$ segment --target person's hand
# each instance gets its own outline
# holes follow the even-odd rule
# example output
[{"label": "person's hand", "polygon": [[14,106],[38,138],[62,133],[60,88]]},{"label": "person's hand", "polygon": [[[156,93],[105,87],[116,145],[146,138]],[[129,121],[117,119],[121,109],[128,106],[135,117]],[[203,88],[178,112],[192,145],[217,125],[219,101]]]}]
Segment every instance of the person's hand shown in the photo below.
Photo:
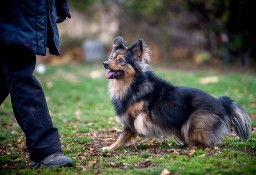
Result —
[{"label": "person's hand", "polygon": [[64,21],[67,18],[65,17],[71,18],[71,14],[70,14],[68,5],[67,4],[67,0],[56,0],[56,7],[57,13],[58,19],[57,17],[56,23],[60,23]]}]

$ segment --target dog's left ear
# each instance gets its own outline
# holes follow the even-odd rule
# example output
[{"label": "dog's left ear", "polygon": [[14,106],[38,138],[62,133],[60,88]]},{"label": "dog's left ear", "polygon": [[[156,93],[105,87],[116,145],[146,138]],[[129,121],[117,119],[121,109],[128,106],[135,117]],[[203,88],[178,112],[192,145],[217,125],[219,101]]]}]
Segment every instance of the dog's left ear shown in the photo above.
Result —
[{"label": "dog's left ear", "polygon": [[113,48],[117,49],[118,48],[126,48],[125,44],[126,46],[126,43],[122,36],[119,36],[114,39]]},{"label": "dog's left ear", "polygon": [[136,60],[137,61],[142,61],[143,49],[143,42],[142,40],[138,40],[138,41],[133,44],[133,45],[129,47],[129,51],[133,54],[132,55]]}]

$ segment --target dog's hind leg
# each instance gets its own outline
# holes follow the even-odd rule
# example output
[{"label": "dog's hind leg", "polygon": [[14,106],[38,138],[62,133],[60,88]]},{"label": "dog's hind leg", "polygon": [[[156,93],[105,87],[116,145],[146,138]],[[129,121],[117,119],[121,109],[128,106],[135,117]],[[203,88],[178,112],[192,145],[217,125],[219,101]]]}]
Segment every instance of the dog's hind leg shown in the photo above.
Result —
[{"label": "dog's hind leg", "polygon": [[107,150],[112,151],[120,147],[121,146],[125,145],[127,143],[133,138],[137,135],[136,134],[130,130],[128,129],[124,129],[119,137],[115,143],[108,147],[103,147],[102,150]]},{"label": "dog's hind leg", "polygon": [[189,147],[205,147],[214,145],[220,142],[224,136],[229,130],[226,124],[222,118],[214,114],[213,114],[206,112],[198,111],[194,113],[193,113],[190,117],[186,124],[184,126],[183,132],[186,143]]}]

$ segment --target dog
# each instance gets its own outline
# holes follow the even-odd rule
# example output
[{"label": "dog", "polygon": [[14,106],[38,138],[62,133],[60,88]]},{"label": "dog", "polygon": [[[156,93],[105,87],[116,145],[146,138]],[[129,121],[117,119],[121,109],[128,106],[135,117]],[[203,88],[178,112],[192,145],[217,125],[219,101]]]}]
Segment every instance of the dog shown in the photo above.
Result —
[{"label": "dog", "polygon": [[123,125],[123,129],[117,141],[110,146],[101,149],[112,151],[128,143],[137,136],[149,136],[159,138],[163,138],[173,136],[180,146],[185,147],[206,147],[215,145],[221,142],[224,136],[233,129],[238,136],[243,140],[248,140],[251,130],[251,124],[249,116],[242,107],[230,98],[225,96],[215,98],[206,92],[195,88],[179,86],[175,86],[168,82],[160,78],[154,74],[149,65],[152,56],[152,52],[143,40],[139,40],[134,43],[130,47],[126,46],[125,40],[120,36],[114,39],[113,48],[109,57],[108,61],[103,62],[104,69],[108,69],[106,76],[109,81],[109,90],[112,104],[117,115]]}]

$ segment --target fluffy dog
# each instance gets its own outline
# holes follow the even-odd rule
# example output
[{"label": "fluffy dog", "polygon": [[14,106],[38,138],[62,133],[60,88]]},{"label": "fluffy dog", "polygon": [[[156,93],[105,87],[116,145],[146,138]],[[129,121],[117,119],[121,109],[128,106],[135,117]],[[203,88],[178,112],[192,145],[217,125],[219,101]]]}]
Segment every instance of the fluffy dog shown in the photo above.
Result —
[{"label": "fluffy dog", "polygon": [[211,146],[219,143],[232,128],[242,140],[247,140],[250,134],[251,129],[250,118],[241,106],[228,97],[225,96],[216,98],[201,90],[189,87],[175,86],[156,76],[152,71],[148,63],[151,58],[151,51],[142,40],[138,40],[128,48],[123,38],[119,36],[114,40],[113,49],[108,60],[103,63],[105,69],[109,70],[106,75],[109,80],[109,89],[112,103],[116,113],[123,125],[123,131],[115,143],[108,147],[101,148],[104,150],[114,150],[127,143],[138,135],[141,136],[153,136],[158,138],[162,137],[173,136],[179,144],[185,147],[197,146],[202,147]]}]

